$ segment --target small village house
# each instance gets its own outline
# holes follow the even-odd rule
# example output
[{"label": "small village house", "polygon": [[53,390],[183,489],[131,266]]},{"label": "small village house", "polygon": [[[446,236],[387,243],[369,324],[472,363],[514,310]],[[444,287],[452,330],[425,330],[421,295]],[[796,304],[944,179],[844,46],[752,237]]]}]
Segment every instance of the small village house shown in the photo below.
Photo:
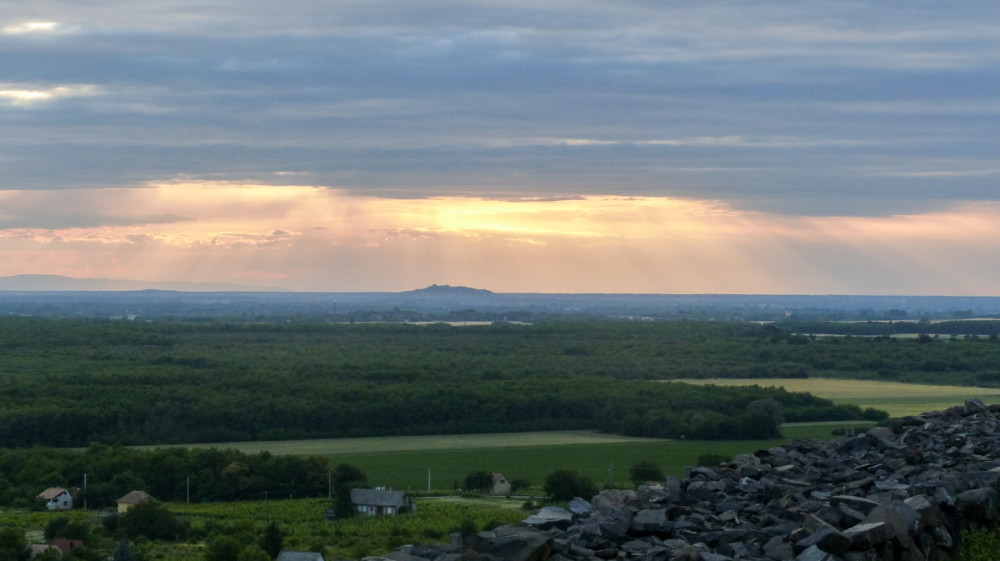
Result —
[{"label": "small village house", "polygon": [[144,491],[138,490],[134,490],[117,500],[117,512],[122,513],[126,512],[134,506],[145,501],[152,500],[152,497]]},{"label": "small village house", "polygon": [[492,483],[488,494],[495,495],[509,495],[511,492],[511,485],[504,475],[499,473],[492,473]]},{"label": "small village house", "polygon": [[415,503],[409,495],[402,491],[385,490],[384,488],[370,489],[363,489],[357,488],[351,490],[351,502],[358,513],[369,515],[395,515],[415,511],[416,507]]},{"label": "small village house", "polygon": [[29,544],[28,548],[31,558],[49,551],[54,551],[58,552],[58,556],[61,557],[69,554],[74,548],[85,545],[84,540],[61,538],[55,538],[46,544]]},{"label": "small village house", "polygon": [[62,555],[67,555],[76,547],[83,546],[85,542],[83,540],[62,538],[53,538],[49,545],[59,550]]},{"label": "small village house", "polygon": [[50,510],[69,510],[73,508],[73,497],[71,492],[67,489],[60,487],[50,487],[41,492],[37,497],[46,501],[46,508]]}]

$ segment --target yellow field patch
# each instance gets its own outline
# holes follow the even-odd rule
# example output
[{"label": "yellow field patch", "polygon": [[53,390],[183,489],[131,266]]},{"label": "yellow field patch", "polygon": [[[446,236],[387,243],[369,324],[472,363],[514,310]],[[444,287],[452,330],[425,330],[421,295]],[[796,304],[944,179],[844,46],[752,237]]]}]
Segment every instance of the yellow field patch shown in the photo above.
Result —
[{"label": "yellow field patch", "polygon": [[942,410],[957,405],[962,405],[967,398],[978,398],[989,404],[1000,402],[1000,389],[962,386],[944,386],[863,380],[853,380],[822,378],[792,379],[766,378],[762,379],[687,379],[678,381],[694,384],[710,384],[730,386],[758,385],[764,387],[781,387],[792,392],[806,392],[840,403],[857,405],[863,408],[871,407],[887,411],[893,417],[913,415],[929,411]]}]

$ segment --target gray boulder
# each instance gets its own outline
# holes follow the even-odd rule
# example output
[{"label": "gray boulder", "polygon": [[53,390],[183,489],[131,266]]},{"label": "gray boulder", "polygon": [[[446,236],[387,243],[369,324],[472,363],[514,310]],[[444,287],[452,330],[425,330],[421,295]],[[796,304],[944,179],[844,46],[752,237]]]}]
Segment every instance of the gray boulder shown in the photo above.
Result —
[{"label": "gray boulder", "polygon": [[568,528],[572,523],[575,515],[569,510],[565,508],[554,506],[546,506],[539,510],[539,512],[524,519],[520,524],[544,530],[555,527],[562,528]]}]

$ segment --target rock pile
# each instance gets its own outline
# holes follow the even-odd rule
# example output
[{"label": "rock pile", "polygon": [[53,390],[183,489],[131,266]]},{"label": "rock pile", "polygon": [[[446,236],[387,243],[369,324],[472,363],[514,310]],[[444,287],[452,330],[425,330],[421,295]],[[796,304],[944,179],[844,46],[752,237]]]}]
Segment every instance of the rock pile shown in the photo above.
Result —
[{"label": "rock pile", "polygon": [[963,527],[995,523],[998,518],[997,493],[1000,476],[1000,407],[969,399],[964,406],[902,419],[889,428],[879,427],[857,436],[833,441],[796,441],[787,445],[736,457],[732,463],[690,469],[685,479],[669,478],[662,484],[640,486],[637,490],[604,490],[589,502],[577,499],[566,508],[547,507],[524,521],[520,527],[503,527],[463,540],[454,535],[451,547],[408,546],[383,557],[397,561],[449,561],[470,560],[545,561],[633,559],[656,561],[796,560],[801,561],[947,560],[956,553]]}]

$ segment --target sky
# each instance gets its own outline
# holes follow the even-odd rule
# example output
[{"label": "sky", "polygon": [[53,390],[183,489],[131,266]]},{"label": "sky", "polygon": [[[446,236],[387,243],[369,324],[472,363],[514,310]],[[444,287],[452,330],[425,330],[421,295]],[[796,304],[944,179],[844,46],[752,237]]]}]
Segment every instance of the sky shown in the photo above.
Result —
[{"label": "sky", "polygon": [[53,274],[87,278],[226,283],[304,291],[403,291],[438,283],[483,288],[498,292],[1000,295],[1000,2],[714,1],[414,0],[142,0],[0,2],[0,275]]}]

